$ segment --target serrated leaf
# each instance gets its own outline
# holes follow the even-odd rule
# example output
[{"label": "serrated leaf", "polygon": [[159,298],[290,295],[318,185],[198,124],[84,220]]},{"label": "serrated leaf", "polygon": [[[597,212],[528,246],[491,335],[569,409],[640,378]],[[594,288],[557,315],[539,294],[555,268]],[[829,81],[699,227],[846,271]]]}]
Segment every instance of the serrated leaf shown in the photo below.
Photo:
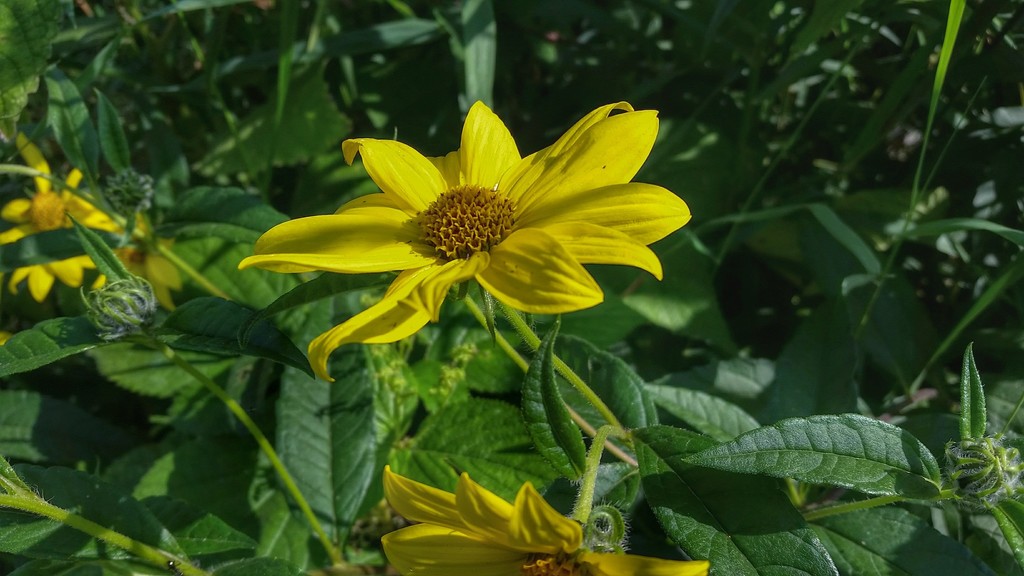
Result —
[{"label": "serrated leaf", "polygon": [[743,434],[734,440],[687,457],[688,463],[727,471],[794,479],[811,483],[839,486],[877,495],[897,495],[910,498],[927,499],[938,497],[941,481],[939,467],[933,455],[910,433],[890,424],[858,415],[825,415],[790,419]]},{"label": "serrated leaf", "polygon": [[131,448],[132,439],[122,430],[66,401],[47,397],[29,390],[0,390],[0,454],[27,461],[73,466],[81,462],[93,462],[110,458]]},{"label": "serrated leaf", "polygon": [[517,408],[496,400],[472,398],[465,402],[450,405],[426,418],[414,440],[394,453],[390,464],[396,473],[453,492],[459,473],[468,472],[473,479],[510,502],[524,482],[530,481],[541,491],[556,475],[544,458],[537,454]]},{"label": "serrated leaf", "polygon": [[239,188],[197,187],[186,191],[167,212],[164,223],[158,230],[160,235],[180,237],[196,237],[215,236],[236,242],[250,244],[255,242],[262,233],[274,226],[285,221],[287,217],[267,204],[258,197]]},{"label": "serrated leaf", "polygon": [[688,455],[713,445],[713,441],[699,435],[663,425],[633,431],[643,487],[650,505],[669,538],[694,558],[711,560],[712,574],[732,575],[795,574],[833,576],[838,574],[826,551],[811,529],[772,480],[697,468],[684,463]]},{"label": "serrated leaf", "polygon": [[240,345],[238,337],[240,330],[251,314],[251,310],[233,302],[214,297],[205,297],[191,300],[176,308],[154,332],[160,340],[176,348],[217,354],[246,355],[265,358],[300,369],[312,377],[313,373],[305,357],[284,334],[268,321],[258,322],[250,331],[248,340],[245,346]]},{"label": "serrated leaf", "polygon": [[166,496],[151,496],[142,501],[148,510],[170,531],[185,554],[191,557],[243,549],[254,549],[257,543],[246,535],[234,529],[218,517],[194,507],[184,501]]},{"label": "serrated leaf", "polygon": [[33,328],[15,333],[0,349],[0,378],[38,368],[69,356],[106,344],[97,334],[94,326],[84,317],[73,317],[69,318],[55,318],[38,323]]},{"label": "serrated leaf", "polygon": [[0,59],[4,64],[0,69],[0,133],[8,139],[13,139],[16,132],[16,120],[28,102],[28,96],[37,90],[39,76],[44,70],[51,53],[51,44],[59,28],[61,8],[58,0],[8,0],[0,4]]},{"label": "serrated leaf", "polygon": [[[136,540],[181,555],[181,550],[174,538],[142,504],[116,488],[89,474],[65,468],[43,468],[35,466],[18,466],[17,470],[20,476],[51,504],[70,511],[105,527],[113,529]],[[66,559],[70,557],[98,558],[128,558],[130,553],[119,548],[100,543],[84,533],[49,519],[6,509],[0,509],[0,551],[16,554],[31,558]]]},{"label": "serrated leaf", "polygon": [[72,224],[84,250],[89,255],[99,272],[107,277],[108,282],[131,279],[132,275],[113,251],[96,232],[82,225],[71,216]]},{"label": "serrated leaf", "polygon": [[646,383],[645,388],[656,405],[700,432],[720,441],[727,441],[745,432],[758,428],[759,422],[739,407],[732,403],[717,397],[700,391],[683,388]]},{"label": "serrated leaf", "polygon": [[[358,345],[341,348],[332,358],[331,371],[337,382],[333,384],[317,381],[295,371],[287,371],[282,379],[280,400],[277,405],[277,444],[282,460],[292,473],[297,484],[326,530],[335,541],[345,542],[371,485],[378,480],[380,473],[377,464],[374,399],[375,378],[368,364],[364,347]],[[330,321],[328,313],[320,316]]]},{"label": "serrated leaf", "polygon": [[586,450],[580,429],[572,419],[559,392],[554,370],[554,346],[560,324],[556,322],[544,337],[530,365],[523,384],[522,409],[527,428],[537,449],[560,474],[572,480],[581,479],[585,466]]},{"label": "serrated leaf", "polygon": [[104,157],[112,169],[116,172],[121,172],[131,168],[130,150],[120,117],[115,107],[103,93],[96,88],[99,143]]},{"label": "serrated leaf", "polygon": [[[3,249],[0,253],[0,273],[10,272],[20,267],[46,263],[81,255],[85,253],[78,235],[74,229],[68,228],[41,232],[29,235],[9,244],[5,244]],[[104,232],[93,231],[101,238],[104,243],[111,247],[119,246],[121,240],[118,236]]]},{"label": "serrated leaf", "polygon": [[1005,500],[990,510],[1012,551],[1018,565],[1024,570],[1024,504],[1013,500]]},{"label": "serrated leaf", "polygon": [[309,565],[311,533],[308,523],[294,514],[283,493],[268,490],[254,506],[254,511],[258,516],[259,529],[256,557],[270,557],[285,560],[300,566]]},{"label": "serrated leaf", "polygon": [[53,68],[46,74],[46,83],[49,96],[47,114],[48,122],[53,129],[55,137],[71,164],[82,171],[91,182],[98,174],[99,143],[96,131],[84,101],[75,84],[57,68]]},{"label": "serrated leaf", "polygon": [[[618,357],[600,350],[584,340],[572,337],[563,337],[558,339],[556,350],[562,358],[591,388],[607,405],[626,428],[638,428],[657,424],[656,408],[644,389],[644,382],[631,367]],[[563,388],[564,397],[570,406],[590,422],[598,426],[603,423],[603,419],[578,392],[570,388]]]},{"label": "serrated leaf", "polygon": [[964,354],[960,384],[961,410],[960,419],[960,439],[976,438],[982,438],[985,434],[987,426],[987,415],[984,391],[978,370],[975,363],[973,352],[973,344],[969,344]]},{"label": "serrated leaf", "polygon": [[[158,398],[171,398],[187,390],[201,385],[189,378],[183,378],[182,369],[166,357],[162,352],[128,343],[116,343],[111,345],[91,350],[89,354],[96,362],[100,373],[123,388],[137,394]],[[236,359],[217,355],[182,350],[177,353],[199,371],[208,377],[215,378],[231,368]]]},{"label": "serrated leaf", "polygon": [[868,576],[932,574],[954,574],[966,576],[994,576],[993,572],[963,545],[933,529],[929,524],[908,511],[895,507],[889,507],[855,511],[820,519],[812,527],[830,553],[842,573]]}]

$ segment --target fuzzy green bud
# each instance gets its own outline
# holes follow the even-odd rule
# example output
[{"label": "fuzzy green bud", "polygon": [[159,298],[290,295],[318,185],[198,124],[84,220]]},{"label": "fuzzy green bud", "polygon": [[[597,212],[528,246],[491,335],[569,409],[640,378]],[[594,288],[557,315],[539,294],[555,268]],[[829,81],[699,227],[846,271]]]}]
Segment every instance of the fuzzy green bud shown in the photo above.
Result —
[{"label": "fuzzy green bud", "polygon": [[153,179],[147,175],[141,174],[130,168],[107,179],[104,194],[114,209],[119,213],[127,216],[139,212],[147,210],[152,204],[154,194]]},{"label": "fuzzy green bud", "polygon": [[99,336],[104,340],[113,341],[141,331],[152,323],[158,304],[149,282],[136,275],[129,278],[110,282],[100,288],[89,293],[86,299],[89,319],[97,329]]},{"label": "fuzzy green bud", "polygon": [[1024,468],[1018,448],[1003,446],[1002,434],[980,438],[970,438],[955,442],[948,443],[945,450],[946,460],[946,475],[961,504],[968,509],[981,510],[997,505],[1001,501],[1014,496],[1020,489]]},{"label": "fuzzy green bud", "polygon": [[622,515],[618,509],[612,506],[602,505],[593,508],[583,529],[584,547],[595,552],[621,553],[624,549],[626,534],[626,526]]}]

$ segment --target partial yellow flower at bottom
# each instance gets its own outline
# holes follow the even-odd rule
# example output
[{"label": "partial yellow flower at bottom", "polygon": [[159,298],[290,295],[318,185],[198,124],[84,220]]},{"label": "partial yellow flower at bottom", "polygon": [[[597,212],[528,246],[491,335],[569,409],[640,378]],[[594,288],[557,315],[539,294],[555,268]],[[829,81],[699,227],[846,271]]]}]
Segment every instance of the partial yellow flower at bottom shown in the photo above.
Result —
[{"label": "partial yellow flower at bottom", "polygon": [[511,504],[472,481],[466,473],[460,477],[454,494],[419,483],[393,473],[388,466],[384,473],[385,496],[397,512],[409,520],[420,523],[390,533],[381,538],[384,550],[391,564],[401,573],[422,576],[701,576],[707,574],[710,566],[708,561],[676,561],[626,554],[594,552],[582,548],[582,528],[578,523],[560,514],[549,505],[530,483],[524,484]]},{"label": "partial yellow flower at bottom", "polygon": [[593,110],[549,147],[523,158],[505,124],[485,105],[477,101],[466,116],[459,150],[442,157],[428,158],[401,142],[366,138],[347,140],[342,144],[346,161],[352,163],[357,153],[381,193],[360,197],[342,206],[335,214],[294,219],[272,228],[257,241],[253,255],[241,261],[239,268],[255,266],[279,272],[326,271],[340,273],[374,273],[401,270],[381,301],[314,339],[308,348],[312,367],[321,378],[332,380],[326,367],[330,353],[347,342],[388,343],[413,335],[430,320],[437,321],[449,287],[473,279],[504,304],[528,313],[561,314],[591,307],[603,301],[603,292],[582,264],[614,264],[638,267],[661,279],[662,265],[648,245],[677,230],[691,218],[687,205],[672,192],[654,185],[630,182],[651,152],[658,130],[657,111],[636,111],[625,101]]},{"label": "partial yellow flower at bottom", "polygon": [[[49,180],[42,177],[35,177],[36,193],[30,198],[17,198],[7,203],[0,211],[0,217],[16,225],[0,233],[0,245],[14,242],[30,235],[72,226],[65,213],[69,213],[86,227],[112,232],[120,229],[107,215],[85,200],[73,194],[70,189],[76,188],[83,176],[76,168],[70,172],[65,180],[69,189],[54,191]],[[16,293],[18,284],[26,279],[30,293],[35,300],[40,302],[47,297],[56,279],[71,287],[81,286],[85,269],[95,268],[87,254],[71,258],[17,268],[12,272],[8,285],[10,290]],[[49,165],[37,147],[22,134],[16,136],[17,147],[27,165],[45,174],[51,174]]]}]

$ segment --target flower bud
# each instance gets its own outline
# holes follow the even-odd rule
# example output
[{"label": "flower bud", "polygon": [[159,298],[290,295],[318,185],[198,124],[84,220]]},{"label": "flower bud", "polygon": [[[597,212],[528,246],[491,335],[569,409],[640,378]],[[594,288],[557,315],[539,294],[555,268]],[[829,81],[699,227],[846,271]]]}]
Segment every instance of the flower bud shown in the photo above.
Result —
[{"label": "flower bud", "polygon": [[108,341],[118,340],[126,336],[137,333],[150,325],[158,306],[152,287],[146,280],[136,275],[129,278],[110,282],[100,288],[89,293],[87,299],[88,317],[97,329],[100,337]]},{"label": "flower bud", "polygon": [[137,212],[146,211],[152,204],[152,200],[154,195],[153,180],[150,176],[139,173],[129,168],[107,179],[104,194],[115,211],[126,216],[130,216]]},{"label": "flower bud", "polygon": [[612,506],[603,505],[594,507],[589,516],[586,524],[583,528],[584,547],[595,552],[622,553],[624,548],[626,533],[626,527],[622,515],[619,510]]},{"label": "flower bud", "polygon": [[962,505],[968,509],[981,510],[997,505],[1000,501],[1014,496],[1020,488],[1024,466],[1018,448],[1003,446],[1003,435],[998,435],[947,443],[945,451],[947,464],[946,474],[953,490]]}]

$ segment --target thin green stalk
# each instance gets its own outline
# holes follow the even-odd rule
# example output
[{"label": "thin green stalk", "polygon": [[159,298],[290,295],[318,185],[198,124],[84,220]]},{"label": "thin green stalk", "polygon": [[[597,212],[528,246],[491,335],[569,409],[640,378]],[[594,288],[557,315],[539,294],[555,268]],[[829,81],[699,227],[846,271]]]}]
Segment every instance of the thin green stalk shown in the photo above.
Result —
[{"label": "thin green stalk", "polygon": [[169,247],[158,242],[150,242],[149,245],[161,255],[168,260],[212,295],[228,300],[232,299],[230,296],[210,281],[200,272],[195,269],[175,253]]},{"label": "thin green stalk", "polygon": [[174,567],[185,576],[210,576],[209,573],[193,566],[188,561],[173,554],[140,542],[116,531],[96,523],[83,517],[53,505],[38,497],[31,497],[11,495],[0,495],[0,507],[14,509],[49,518],[98,539],[120,548],[149,563],[164,569],[168,568],[170,562],[174,562]]},{"label": "thin green stalk", "polygon": [[[588,401],[610,425],[623,429],[622,425],[614,414],[593,390],[563,361],[555,354],[553,358],[556,371]],[[540,344],[540,339],[526,322],[519,312],[498,301],[499,306],[507,319],[516,331],[533,351],[537,350]]]},{"label": "thin green stalk", "polygon": [[824,518],[877,507],[906,500],[903,496],[890,495],[892,496],[881,496],[858,501],[820,508],[803,513],[805,521],[809,522]]},{"label": "thin green stalk", "polygon": [[578,497],[575,503],[571,516],[582,524],[586,525],[593,506],[593,499],[595,491],[597,475],[604,447],[609,443],[610,437],[621,437],[625,434],[621,427],[606,425],[598,429],[587,455],[585,463],[585,470]]},{"label": "thin green stalk", "polygon": [[280,478],[313,529],[332,562],[337,565],[343,564],[343,559],[339,550],[330,540],[307,501],[302,494],[294,480],[278,456],[275,449],[256,424],[240,405],[221,387],[179,355],[169,346],[149,336],[143,336],[138,341],[158,351],[201,383],[228,408],[245,427],[267,457]]}]

